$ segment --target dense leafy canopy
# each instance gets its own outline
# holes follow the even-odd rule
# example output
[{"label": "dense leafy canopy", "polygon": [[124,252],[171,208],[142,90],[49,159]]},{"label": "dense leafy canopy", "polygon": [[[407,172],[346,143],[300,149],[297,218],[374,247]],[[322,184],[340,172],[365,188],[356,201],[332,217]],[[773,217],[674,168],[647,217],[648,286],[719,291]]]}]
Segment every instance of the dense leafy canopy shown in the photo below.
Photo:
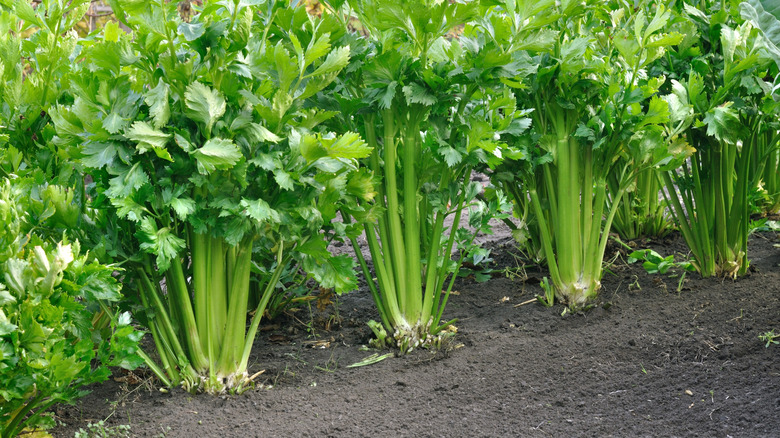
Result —
[{"label": "dense leafy canopy", "polygon": [[[212,392],[245,384],[238,375],[244,373],[256,325],[246,335],[242,317],[247,313],[252,265],[261,275],[257,321],[287,266],[293,260],[322,286],[344,293],[357,287],[352,261],[345,256],[332,257],[325,247],[333,238],[356,237],[357,227],[333,222],[342,207],[361,217],[369,213],[356,202],[374,197],[370,173],[357,168],[357,160],[372,152],[356,134],[347,131],[339,135],[320,129],[320,125],[335,114],[318,108],[316,100],[349,62],[349,45],[334,45],[344,31],[333,17],[317,19],[283,2],[210,4],[190,22],[181,21],[174,4],[117,1],[113,5],[119,17],[134,30],[132,36],[118,31],[113,23],[83,48],[85,59],[69,77],[74,85],[73,104],[58,105],[52,113],[57,130],[56,144],[79,149],[77,159],[95,179],[95,199],[107,199],[116,229],[114,251],[138,273],[127,278],[142,287],[141,301],[155,308],[155,313],[140,317],[154,325],[169,306],[153,304],[168,300],[177,308],[157,330],[158,351],[174,345],[164,366],[173,382],[180,376],[173,365],[188,355],[185,380],[193,390],[202,386],[193,373],[210,375],[206,388]],[[163,276],[176,293],[162,296],[157,285]]]},{"label": "dense leafy canopy", "polygon": [[[51,427],[54,420],[43,412],[56,402],[70,402],[82,394],[81,386],[106,380],[110,376],[109,366],[133,369],[142,363],[136,352],[142,333],[133,329],[128,312],[113,316],[105,307],[121,301],[120,286],[114,275],[115,267],[100,264],[81,252],[79,242],[55,242],[30,233],[34,228],[31,224],[29,185],[5,179],[0,184],[0,218],[4,225],[0,234],[0,381],[5,382],[0,389],[0,424],[3,437],[16,435],[25,427]],[[95,324],[93,317],[97,314],[107,318],[103,323]]]}]

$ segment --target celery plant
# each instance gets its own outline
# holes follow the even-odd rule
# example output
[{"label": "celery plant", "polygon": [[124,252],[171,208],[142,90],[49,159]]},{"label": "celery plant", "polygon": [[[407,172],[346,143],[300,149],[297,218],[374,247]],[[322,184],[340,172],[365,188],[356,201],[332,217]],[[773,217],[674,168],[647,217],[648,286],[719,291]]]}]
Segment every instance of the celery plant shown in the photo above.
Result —
[{"label": "celery plant", "polygon": [[[755,208],[758,212],[764,214],[780,214],[780,127],[777,120],[760,120],[755,128],[757,139],[748,169],[749,173],[750,189],[756,192]],[[766,103],[773,108],[776,104],[773,99]],[[777,113],[777,109],[772,109],[772,113]]]},{"label": "celery plant", "polygon": [[671,58],[681,56],[696,68],[680,75],[682,80],[673,82],[672,93],[667,96],[672,114],[668,130],[670,138],[693,151],[691,157],[680,169],[664,172],[663,177],[674,217],[694,256],[694,265],[703,276],[723,276],[735,278],[746,273],[748,268],[747,247],[749,212],[750,165],[754,153],[767,139],[764,126],[773,116],[764,112],[762,106],[769,87],[763,81],[768,61],[762,57],[762,45],[750,23],[737,24],[736,10],[718,8],[728,4],[703,4],[707,13],[690,6],[686,9],[689,19],[697,25],[701,41],[697,44],[698,50],[681,55],[674,53]]},{"label": "celery plant", "polygon": [[[659,125],[667,119],[669,106],[656,95],[665,78],[647,77],[646,66],[664,54],[666,47],[680,42],[682,35],[661,33],[672,13],[661,5],[641,4],[638,8],[619,2],[612,6],[597,2],[508,2],[502,2],[503,14],[498,15],[512,30],[512,37],[505,44],[505,50],[526,67],[516,79],[519,106],[532,109],[533,133],[517,140],[515,146],[523,152],[520,160],[507,160],[495,175],[499,180],[508,181],[507,174],[514,174],[514,184],[523,184],[510,189],[518,205],[531,205],[537,221],[537,230],[549,269],[556,297],[573,308],[581,307],[597,295],[602,273],[602,262],[610,229],[620,206],[619,201],[650,165],[668,156]],[[537,43],[529,47],[529,40]]]},{"label": "celery plant", "polygon": [[[610,199],[610,202],[619,203],[613,223],[613,229],[623,240],[632,240],[645,237],[656,238],[665,235],[671,228],[671,219],[667,211],[666,202],[662,199],[661,188],[661,177],[657,170],[649,169],[640,173],[636,176],[632,186],[625,191],[622,199]],[[611,193],[617,192],[619,181],[615,181],[614,177],[609,180]]]},{"label": "celery plant", "polygon": [[[403,352],[436,343],[441,333],[451,322],[442,319],[457,270],[477,232],[487,229],[488,219],[500,208],[500,199],[488,204],[478,203],[476,197],[483,188],[470,180],[472,169],[485,164],[498,148],[494,136],[499,129],[510,129],[511,117],[503,117],[503,111],[514,112],[514,99],[495,91],[491,70],[499,70],[510,58],[488,59],[481,54],[481,41],[471,35],[468,25],[460,39],[444,37],[477,16],[478,5],[474,2],[405,1],[395,2],[365,0],[347,2],[368,32],[371,46],[361,56],[362,69],[346,78],[342,86],[345,92],[339,103],[348,116],[340,121],[346,126],[352,124],[362,131],[367,142],[374,150],[366,165],[381,179],[374,205],[382,208],[376,221],[366,223],[365,229],[376,278],[374,283],[367,261],[363,259],[355,241],[356,251],[383,322],[371,324],[379,339],[396,346]],[[467,207],[471,232],[460,227]],[[452,260],[453,251],[457,251],[456,260]]]},{"label": "celery plant", "polygon": [[[73,27],[82,19],[89,6],[89,1],[54,0],[36,5],[22,1],[0,1],[0,175],[17,177],[30,176],[30,197],[36,202],[32,203],[31,220],[57,226],[48,230],[61,237],[65,228],[72,237],[85,227],[88,222],[83,178],[76,163],[67,159],[69,151],[60,149],[50,141],[54,135],[49,111],[61,99],[69,99],[68,87],[63,78],[72,70],[72,60],[82,47]],[[60,203],[61,208],[51,208]]]},{"label": "celery plant", "polygon": [[[111,24],[85,50],[85,60],[71,79],[76,97],[72,105],[58,107],[53,114],[60,145],[79,146],[80,161],[95,179],[94,200],[111,211],[116,256],[124,262],[128,281],[136,288],[141,305],[135,315],[148,326],[159,356],[159,365],[147,357],[147,363],[166,385],[183,384],[186,389],[211,392],[240,391],[249,383],[247,367],[258,324],[283,272],[296,262],[322,285],[341,292],[356,287],[353,264],[347,257],[330,257],[326,243],[335,236],[353,236],[357,226],[332,226],[337,210],[373,196],[370,174],[357,170],[357,161],[371,152],[355,132],[336,136],[318,130],[318,125],[335,114],[318,109],[314,98],[328,86],[349,60],[349,46],[332,47],[331,41],[344,31],[336,20],[310,18],[303,8],[292,8],[286,2],[262,1],[262,9],[243,1],[207,3],[191,22],[181,22],[174,2],[110,2],[118,17],[134,31],[130,37]],[[253,264],[263,264],[256,279],[262,292],[253,309],[249,308]]]},{"label": "celery plant", "polygon": [[79,242],[56,241],[37,234],[30,212],[30,186],[21,178],[1,178],[0,183],[0,219],[4,225],[0,231],[0,438],[23,436],[25,429],[46,429],[55,426],[54,418],[46,411],[58,403],[70,403],[86,393],[82,388],[92,383],[105,381],[111,374],[109,367],[135,368],[142,363],[136,353],[142,334],[131,327],[129,314],[116,314],[101,331],[93,329],[92,318],[96,313],[121,299],[120,285],[114,275],[116,267],[89,261],[87,254],[81,254]]},{"label": "celery plant", "polygon": [[762,200],[758,203],[759,211],[765,214],[776,214],[780,213],[780,138],[777,134],[780,129],[774,128],[770,131],[764,131],[763,134],[771,137],[761,142],[755,150],[751,168],[752,172],[751,187],[757,191]]},{"label": "celery plant", "polygon": [[92,324],[93,318],[121,298],[119,283],[112,275],[116,267],[95,262],[93,254],[83,251],[78,241],[67,242],[64,236],[84,236],[95,216],[86,214],[82,177],[50,141],[54,133],[48,115],[51,106],[68,92],[60,81],[71,69],[69,57],[79,50],[78,39],[68,32],[86,11],[86,2],[49,1],[33,9],[29,2],[3,2],[0,17],[0,171],[0,221],[3,225],[0,231],[0,438],[21,436],[35,429],[48,429],[56,424],[48,410],[59,403],[70,403],[86,393],[83,386],[106,380],[110,375],[110,367],[133,368],[141,364],[136,352],[142,334],[132,328],[129,315],[110,312],[99,329]]},{"label": "celery plant", "polygon": [[[780,213],[780,137],[778,133],[778,117],[770,117],[755,128],[757,134],[763,137],[756,146],[750,166],[752,176],[751,181],[752,186],[765,194],[766,200],[763,205],[766,213]],[[778,12],[780,5],[777,1],[759,0],[750,0],[740,5],[742,17],[752,22],[761,32],[764,37],[767,53],[774,61],[776,65],[780,66],[780,16]],[[777,104],[778,82],[776,74],[775,79],[771,86],[773,100],[767,100],[763,107],[764,112],[777,114]]]}]

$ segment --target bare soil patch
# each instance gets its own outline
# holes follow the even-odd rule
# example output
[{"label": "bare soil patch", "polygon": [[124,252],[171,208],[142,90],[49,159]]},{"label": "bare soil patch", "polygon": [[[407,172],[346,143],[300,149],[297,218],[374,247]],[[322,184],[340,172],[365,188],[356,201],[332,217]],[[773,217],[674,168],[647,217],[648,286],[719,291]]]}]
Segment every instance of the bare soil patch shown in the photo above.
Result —
[{"label": "bare soil patch", "polygon": [[[457,284],[458,295],[452,295],[444,318],[458,318],[458,333],[437,353],[424,350],[363,367],[346,368],[373,353],[359,349],[371,336],[365,322],[378,317],[366,288],[345,296],[324,312],[305,309],[267,324],[257,341],[250,372],[266,370],[256,381],[264,385],[239,396],[194,396],[179,390],[161,393],[150,382],[138,384],[130,377],[97,386],[75,406],[58,408],[57,417],[62,424],[54,432],[55,437],[71,437],[79,428],[108,417],[107,425],[130,424],[133,437],[279,437],[283,436],[326,437],[402,436],[419,437],[609,436],[628,437],[681,436],[722,437],[764,437],[780,435],[780,344],[766,348],[757,336],[773,328],[780,332],[780,251],[776,234],[760,233],[750,238],[751,273],[738,281],[699,278],[697,274],[688,274],[682,291],[677,293],[678,279],[662,275],[647,275],[639,264],[628,265],[618,256],[605,276],[600,301],[589,311],[561,316],[564,307],[545,308],[535,303],[515,307],[541,293],[538,281],[545,274],[534,267],[523,267],[514,254],[514,244],[503,236],[492,241],[495,268],[507,270],[482,284],[466,277]],[[686,248],[678,235],[650,245],[664,256]]]}]

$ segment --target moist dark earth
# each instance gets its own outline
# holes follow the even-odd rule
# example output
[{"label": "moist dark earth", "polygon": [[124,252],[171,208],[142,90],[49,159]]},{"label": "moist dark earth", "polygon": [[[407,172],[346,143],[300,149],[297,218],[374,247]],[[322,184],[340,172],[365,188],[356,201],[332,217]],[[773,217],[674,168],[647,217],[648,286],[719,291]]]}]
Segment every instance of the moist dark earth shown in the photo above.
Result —
[{"label": "moist dark earth", "polygon": [[[103,419],[107,426],[129,425],[131,435],[141,437],[401,437],[609,437],[780,437],[780,345],[765,346],[758,336],[774,328],[780,334],[780,250],[776,233],[754,233],[749,242],[750,274],[738,280],[706,279],[688,273],[678,293],[679,277],[647,274],[639,263],[629,265],[619,245],[609,245],[607,258],[611,259],[596,306],[585,312],[564,314],[561,304],[548,309],[531,300],[542,291],[538,281],[547,274],[518,255],[515,244],[505,236],[491,239],[493,278],[482,283],[469,276],[458,281],[445,313],[445,319],[458,318],[456,336],[449,338],[438,352],[422,350],[362,367],[347,368],[376,352],[360,349],[371,337],[365,321],[378,318],[367,288],[341,297],[322,311],[307,306],[266,323],[256,341],[249,374],[265,370],[256,379],[257,387],[236,396],[192,395],[178,389],[163,394],[152,377],[139,370],[129,376],[117,371],[114,379],[95,387],[74,406],[57,407],[55,437],[72,437],[75,431]],[[658,241],[633,243],[682,260],[687,256],[684,242],[675,234]]]}]

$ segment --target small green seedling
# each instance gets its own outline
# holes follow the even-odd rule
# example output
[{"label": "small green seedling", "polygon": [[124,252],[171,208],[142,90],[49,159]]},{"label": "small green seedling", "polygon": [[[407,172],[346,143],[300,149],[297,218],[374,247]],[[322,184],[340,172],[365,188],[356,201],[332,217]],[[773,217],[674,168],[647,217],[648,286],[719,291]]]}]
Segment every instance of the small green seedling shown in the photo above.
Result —
[{"label": "small green seedling", "polygon": [[102,419],[96,423],[89,423],[86,430],[81,428],[74,434],[74,438],[128,438],[131,436],[130,429],[130,425],[126,425],[108,426]]},{"label": "small green seedling", "polygon": [[547,277],[544,277],[541,282],[541,286],[544,291],[544,296],[536,295],[536,298],[539,303],[545,307],[552,307],[555,302],[555,292]]},{"label": "small green seedling", "polygon": [[643,266],[647,273],[652,274],[665,274],[670,273],[671,276],[678,269],[682,271],[678,283],[677,292],[681,291],[687,272],[695,272],[696,270],[692,262],[688,261],[678,262],[674,262],[674,255],[664,257],[652,249],[634,250],[629,256],[628,263],[634,263],[638,261],[643,261]]},{"label": "small green seedling", "polygon": [[388,339],[388,335],[385,329],[382,324],[372,320],[371,320],[366,323],[373,332],[376,337],[369,342],[371,347],[378,349],[382,349],[387,347],[390,345],[391,339]]},{"label": "small green seedling", "polygon": [[780,334],[775,334],[774,329],[763,333],[758,336],[764,343],[765,341],[765,347],[768,348],[772,344],[780,344],[777,338],[780,338]]}]

